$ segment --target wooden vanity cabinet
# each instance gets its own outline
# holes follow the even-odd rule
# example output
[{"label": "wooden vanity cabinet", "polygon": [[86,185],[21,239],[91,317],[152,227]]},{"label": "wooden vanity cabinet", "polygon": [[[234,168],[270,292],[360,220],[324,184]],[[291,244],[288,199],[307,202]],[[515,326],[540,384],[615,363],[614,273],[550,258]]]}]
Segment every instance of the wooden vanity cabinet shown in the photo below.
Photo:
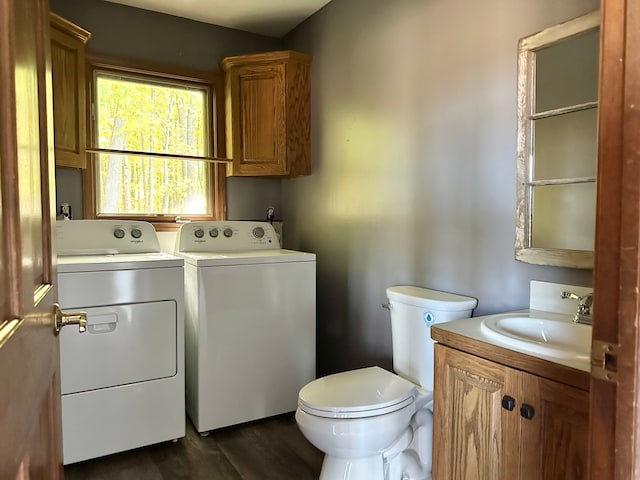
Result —
[{"label": "wooden vanity cabinet", "polygon": [[544,480],[586,479],[589,399],[589,392],[534,375],[436,343],[435,350],[434,433],[433,480],[499,479]]},{"label": "wooden vanity cabinet", "polygon": [[86,124],[85,73],[85,46],[91,34],[82,28],[51,12],[50,20],[52,85],[53,95],[54,141],[56,166],[86,168]]},{"label": "wooden vanity cabinet", "polygon": [[231,176],[270,176],[293,177],[311,174],[310,147],[310,75],[311,55],[290,51],[282,51],[259,54],[229,57],[220,62],[225,74],[226,154],[233,161],[228,166],[227,174]]}]

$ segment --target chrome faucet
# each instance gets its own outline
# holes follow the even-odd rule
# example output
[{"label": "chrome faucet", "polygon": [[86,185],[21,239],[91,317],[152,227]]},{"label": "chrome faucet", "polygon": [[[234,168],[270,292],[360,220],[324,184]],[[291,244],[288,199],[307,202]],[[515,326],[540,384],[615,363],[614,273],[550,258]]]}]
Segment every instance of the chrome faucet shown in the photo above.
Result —
[{"label": "chrome faucet", "polygon": [[574,323],[592,325],[593,303],[593,292],[588,293],[583,296],[579,296],[571,292],[563,291],[561,294],[561,298],[565,299],[569,298],[570,299],[578,300],[577,310],[574,316]]}]

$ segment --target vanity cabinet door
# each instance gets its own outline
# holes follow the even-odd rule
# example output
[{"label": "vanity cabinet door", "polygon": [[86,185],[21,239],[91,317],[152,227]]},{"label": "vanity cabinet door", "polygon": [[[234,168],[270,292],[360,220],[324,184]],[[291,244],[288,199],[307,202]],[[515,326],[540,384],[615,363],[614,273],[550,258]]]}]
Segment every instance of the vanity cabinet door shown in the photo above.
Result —
[{"label": "vanity cabinet door", "polygon": [[521,431],[522,441],[521,473],[519,478],[525,480],[580,480],[587,477],[589,393],[566,385],[529,374],[522,373],[523,378],[521,399],[523,404],[532,406],[535,411],[532,419],[522,419]]},{"label": "vanity cabinet door", "polygon": [[589,393],[582,390],[524,372],[441,345],[435,344],[434,435],[433,480],[499,479],[540,480],[583,480],[587,474]]},{"label": "vanity cabinet door", "polygon": [[518,479],[520,450],[518,446],[520,435],[520,415],[516,404],[510,411],[509,398],[516,399],[520,388],[519,372],[504,366],[437,344],[435,348],[434,431],[433,480],[472,480]]},{"label": "vanity cabinet door", "polygon": [[50,19],[51,23],[51,61],[53,104],[55,161],[56,166],[79,168],[86,168],[86,122],[85,79],[85,45],[91,34],[52,12]]}]

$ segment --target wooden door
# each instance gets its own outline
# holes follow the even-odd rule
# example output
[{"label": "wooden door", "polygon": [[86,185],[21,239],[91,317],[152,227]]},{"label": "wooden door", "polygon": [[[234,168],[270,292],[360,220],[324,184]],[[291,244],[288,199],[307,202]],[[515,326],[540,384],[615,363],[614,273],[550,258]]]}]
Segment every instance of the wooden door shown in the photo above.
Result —
[{"label": "wooden door", "polygon": [[[605,364],[606,376],[592,374],[591,386],[589,443],[590,465],[589,479],[599,480],[639,478],[640,474],[640,420],[637,415],[640,402],[639,333],[640,301],[640,83],[640,2],[633,0],[603,0],[602,4],[598,147],[598,181],[594,274],[594,323],[593,327],[594,353],[603,350],[596,347],[610,344],[611,354]],[[597,360],[602,367],[602,355]]]},{"label": "wooden door", "polygon": [[502,403],[510,397],[516,400],[520,389],[518,372],[498,364],[441,345],[435,344],[435,384],[439,386],[435,391],[434,407],[433,476],[434,480],[490,480],[518,478],[520,426],[518,407],[514,404],[512,409],[503,408]]},{"label": "wooden door", "polygon": [[56,479],[62,477],[62,459],[60,413],[59,344],[53,329],[53,304],[57,296],[51,238],[53,222],[52,207],[54,188],[52,141],[52,112],[49,49],[49,10],[47,0],[0,0],[0,199],[1,203],[0,230],[0,371],[0,479]]},{"label": "wooden door", "polygon": [[587,477],[588,463],[588,444],[589,392],[522,372],[522,390],[519,399],[518,409],[525,407],[525,415],[520,415],[521,426],[520,471],[519,480],[583,480]]}]

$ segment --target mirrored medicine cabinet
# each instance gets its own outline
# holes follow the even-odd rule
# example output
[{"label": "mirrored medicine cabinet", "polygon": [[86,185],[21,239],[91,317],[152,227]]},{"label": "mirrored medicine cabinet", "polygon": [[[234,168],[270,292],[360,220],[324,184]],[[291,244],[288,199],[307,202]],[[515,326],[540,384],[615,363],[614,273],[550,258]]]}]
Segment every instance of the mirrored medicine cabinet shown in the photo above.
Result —
[{"label": "mirrored medicine cabinet", "polygon": [[515,254],[517,260],[529,263],[580,268],[593,268],[596,201],[597,139],[600,11],[597,11],[549,28],[519,41],[518,77],[517,186],[516,231]]}]

